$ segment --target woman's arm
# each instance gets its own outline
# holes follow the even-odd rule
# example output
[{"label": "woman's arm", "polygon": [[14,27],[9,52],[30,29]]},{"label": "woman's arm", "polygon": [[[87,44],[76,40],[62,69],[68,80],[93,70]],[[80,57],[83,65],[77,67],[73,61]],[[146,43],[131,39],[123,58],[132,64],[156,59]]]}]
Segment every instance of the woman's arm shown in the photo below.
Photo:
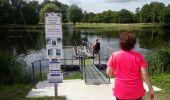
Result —
[{"label": "woman's arm", "polygon": [[109,77],[113,77],[114,76],[113,72],[113,68],[109,66],[107,66],[106,72]]},{"label": "woman's arm", "polygon": [[154,91],[152,85],[152,84],[148,71],[146,67],[142,67],[141,70],[142,75],[144,79],[144,80],[146,83],[149,89],[149,92],[151,100],[155,100]]}]

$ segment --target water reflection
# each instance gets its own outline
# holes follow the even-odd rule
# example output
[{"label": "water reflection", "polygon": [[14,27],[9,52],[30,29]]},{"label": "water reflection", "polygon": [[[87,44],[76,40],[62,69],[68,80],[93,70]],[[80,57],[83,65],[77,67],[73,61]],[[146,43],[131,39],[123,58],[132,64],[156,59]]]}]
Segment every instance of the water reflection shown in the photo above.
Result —
[{"label": "water reflection", "polygon": [[10,50],[10,51],[15,53],[16,55],[27,54],[31,51],[35,51],[35,52],[42,49],[43,46],[44,48],[44,34],[41,32],[30,32],[28,33],[24,31],[25,32],[21,31],[0,31],[0,48],[2,49],[6,49]]},{"label": "water reflection", "polygon": [[[46,58],[45,47],[45,35],[44,31],[31,32],[17,31],[0,31],[0,49],[4,50],[8,49],[9,50],[15,54],[21,56],[25,56],[25,60],[29,63],[39,59]],[[80,29],[76,30],[70,29],[66,29],[64,30],[63,31],[63,45],[66,46],[72,46],[81,45],[81,38],[83,35],[87,35],[89,40],[93,43],[95,43],[95,38],[99,38],[101,45],[101,49],[102,53],[108,53],[108,48],[106,47],[109,47],[115,50],[119,50],[119,46],[118,43],[119,39],[119,34],[121,30],[115,30],[87,29]],[[139,30],[132,30],[137,34],[138,40],[138,41],[136,45],[135,50],[143,52],[147,49],[154,49],[165,48],[170,47],[170,30],[164,29],[143,29]]]}]

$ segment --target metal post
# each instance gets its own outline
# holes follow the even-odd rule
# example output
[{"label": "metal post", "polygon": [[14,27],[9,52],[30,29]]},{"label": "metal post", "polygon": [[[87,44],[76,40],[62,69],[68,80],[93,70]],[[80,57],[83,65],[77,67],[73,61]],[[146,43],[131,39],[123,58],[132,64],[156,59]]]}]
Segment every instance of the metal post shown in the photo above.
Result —
[{"label": "metal post", "polygon": [[81,58],[81,71],[82,75],[81,73],[81,79],[83,79],[83,60],[81,56],[80,60]]},{"label": "metal post", "polygon": [[54,89],[55,97],[58,97],[58,84],[56,82],[54,85]]},{"label": "metal post", "polygon": [[39,60],[40,66],[40,78],[42,82],[42,71],[41,60]]},{"label": "metal post", "polygon": [[100,56],[100,52],[98,53],[99,63],[99,70],[101,70],[101,61]]},{"label": "metal post", "polygon": [[94,64],[95,56],[94,51],[92,51],[93,53],[93,66]]},{"label": "metal post", "polygon": [[33,85],[36,90],[36,86],[35,73],[34,68],[34,64],[32,62],[32,66],[33,78]]},{"label": "metal post", "polygon": [[84,76],[85,82],[86,84],[86,74],[85,61],[85,57],[84,59],[84,63],[83,67],[84,71],[82,72],[84,72]]}]

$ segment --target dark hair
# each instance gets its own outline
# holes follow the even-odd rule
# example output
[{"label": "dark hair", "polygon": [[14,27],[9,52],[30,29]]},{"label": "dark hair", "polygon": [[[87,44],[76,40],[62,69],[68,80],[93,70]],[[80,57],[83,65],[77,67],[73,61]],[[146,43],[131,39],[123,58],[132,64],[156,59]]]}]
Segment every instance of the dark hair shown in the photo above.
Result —
[{"label": "dark hair", "polygon": [[127,31],[123,31],[122,33],[121,31],[120,38],[120,45],[121,49],[126,50],[124,51],[128,51],[132,49],[133,49],[136,42],[136,35],[132,32]]}]

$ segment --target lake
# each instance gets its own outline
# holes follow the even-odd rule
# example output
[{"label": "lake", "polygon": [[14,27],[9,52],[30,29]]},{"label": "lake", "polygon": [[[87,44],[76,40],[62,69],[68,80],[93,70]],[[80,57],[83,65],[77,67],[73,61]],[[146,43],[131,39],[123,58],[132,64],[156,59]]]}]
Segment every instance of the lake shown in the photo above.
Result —
[{"label": "lake", "polygon": [[[41,59],[45,59],[46,58],[45,45],[45,35],[44,31],[36,31],[32,32],[22,31],[0,31],[0,47],[2,51],[7,50],[18,56],[23,58],[27,63],[30,67],[31,62]],[[87,35],[89,40],[93,43],[95,43],[95,39],[98,38],[101,44],[101,51],[104,55],[108,53],[108,47],[113,49],[115,51],[119,50],[119,33],[123,30],[113,30],[109,29],[105,30],[101,29],[75,29],[77,30],[69,29],[64,29],[63,32],[63,46],[74,46],[81,45],[81,38],[83,35]],[[146,29],[134,30],[130,30],[137,34],[137,43],[134,49],[143,53],[145,53],[147,49],[148,50],[153,50],[162,48],[166,48],[170,47],[170,30],[166,29],[144,28]]]}]

